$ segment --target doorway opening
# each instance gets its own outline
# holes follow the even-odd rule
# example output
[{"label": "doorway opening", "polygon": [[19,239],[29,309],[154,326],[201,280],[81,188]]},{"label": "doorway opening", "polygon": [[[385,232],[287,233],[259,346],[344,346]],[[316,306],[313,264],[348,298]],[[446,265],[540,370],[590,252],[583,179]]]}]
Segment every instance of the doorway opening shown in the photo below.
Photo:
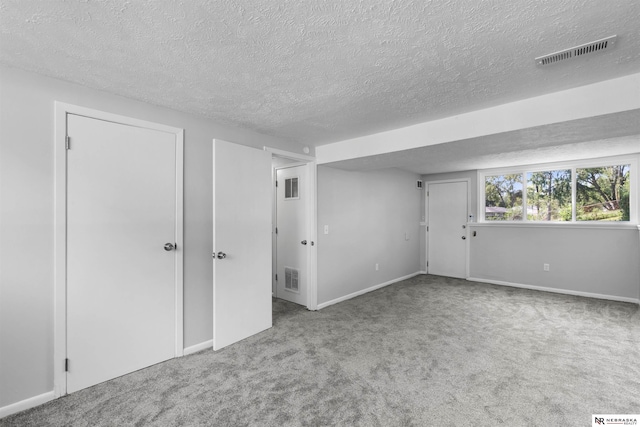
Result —
[{"label": "doorway opening", "polygon": [[272,153],[273,201],[272,241],[273,255],[272,294],[274,298],[295,303],[312,310],[317,310],[317,292],[316,273],[317,259],[316,244],[317,240],[316,221],[316,163],[314,157],[264,147]]}]

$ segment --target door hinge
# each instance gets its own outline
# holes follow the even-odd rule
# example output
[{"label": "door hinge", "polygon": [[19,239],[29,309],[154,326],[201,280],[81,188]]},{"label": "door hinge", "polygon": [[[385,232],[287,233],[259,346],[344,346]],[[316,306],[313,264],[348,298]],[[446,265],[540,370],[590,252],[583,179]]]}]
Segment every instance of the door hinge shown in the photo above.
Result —
[{"label": "door hinge", "polygon": [[278,187],[278,182],[276,179],[275,184],[275,186]]},{"label": "door hinge", "polygon": [[429,232],[429,226],[427,226],[426,229],[427,232]]},{"label": "door hinge", "polygon": [[275,233],[278,234],[278,229],[276,226],[275,231]]},{"label": "door hinge", "polygon": [[69,372],[69,360],[67,357],[65,360],[65,372]]},{"label": "door hinge", "polygon": [[426,264],[427,268],[429,266],[429,262],[427,260]]},{"label": "door hinge", "polygon": [[278,281],[278,276],[276,273],[275,278],[275,280]]},{"label": "door hinge", "polygon": [[426,192],[427,197],[429,197],[429,191]]},{"label": "door hinge", "polygon": [[70,148],[70,137],[68,136],[66,136],[66,150],[69,150]]}]

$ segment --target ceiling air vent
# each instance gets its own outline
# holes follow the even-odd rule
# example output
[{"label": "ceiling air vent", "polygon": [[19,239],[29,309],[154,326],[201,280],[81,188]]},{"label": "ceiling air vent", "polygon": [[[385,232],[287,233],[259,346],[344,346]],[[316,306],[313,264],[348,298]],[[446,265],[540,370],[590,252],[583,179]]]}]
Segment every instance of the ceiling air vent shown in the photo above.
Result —
[{"label": "ceiling air vent", "polygon": [[602,39],[553,53],[535,58],[537,65],[550,65],[562,61],[593,53],[612,48],[616,41],[618,35],[614,35]]}]

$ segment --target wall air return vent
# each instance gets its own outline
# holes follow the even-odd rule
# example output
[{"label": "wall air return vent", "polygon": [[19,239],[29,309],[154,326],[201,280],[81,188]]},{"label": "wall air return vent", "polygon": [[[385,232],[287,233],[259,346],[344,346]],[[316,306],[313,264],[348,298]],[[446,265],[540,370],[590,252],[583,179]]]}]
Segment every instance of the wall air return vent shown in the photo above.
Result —
[{"label": "wall air return vent", "polygon": [[553,53],[535,58],[536,63],[543,66],[550,65],[563,61],[576,58],[588,54],[610,49],[614,46],[618,35],[614,35],[602,39]]},{"label": "wall air return vent", "polygon": [[285,266],[285,290],[294,292],[299,293],[299,271],[293,268]]}]

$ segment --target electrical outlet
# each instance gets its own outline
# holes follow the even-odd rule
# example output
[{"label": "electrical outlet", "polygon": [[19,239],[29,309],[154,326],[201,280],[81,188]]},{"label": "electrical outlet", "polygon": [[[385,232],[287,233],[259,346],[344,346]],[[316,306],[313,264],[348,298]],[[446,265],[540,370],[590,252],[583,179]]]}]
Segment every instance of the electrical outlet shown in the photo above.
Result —
[{"label": "electrical outlet", "polygon": [[329,234],[329,227],[328,225],[324,225],[324,233],[325,235]]},{"label": "electrical outlet", "polygon": [[548,272],[549,270],[550,272],[550,265],[546,263],[544,264],[543,265],[543,270]]}]

